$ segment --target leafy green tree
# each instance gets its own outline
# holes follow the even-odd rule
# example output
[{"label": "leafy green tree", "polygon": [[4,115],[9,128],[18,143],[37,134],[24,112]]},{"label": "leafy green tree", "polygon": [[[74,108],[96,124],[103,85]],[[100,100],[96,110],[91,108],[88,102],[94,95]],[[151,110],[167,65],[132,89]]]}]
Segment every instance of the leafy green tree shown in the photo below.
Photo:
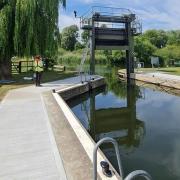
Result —
[{"label": "leafy green tree", "polygon": [[79,30],[77,26],[78,25],[72,25],[68,27],[65,27],[62,32],[61,45],[61,47],[65,49],[66,50],[73,51],[75,49],[75,45],[77,41],[78,34],[78,30]]},{"label": "leafy green tree", "polygon": [[169,60],[180,60],[180,53],[179,48],[180,50],[180,44],[179,46],[177,45],[167,45],[166,47],[161,49],[157,49],[155,55],[156,55],[162,58],[165,62],[165,64],[168,64],[169,62]]},{"label": "leafy green tree", "polygon": [[82,42],[85,44],[87,43],[90,36],[90,32],[88,30],[84,30],[81,35]]},{"label": "leafy green tree", "polygon": [[171,31],[167,32],[168,38],[168,43],[167,41],[168,45],[180,45],[180,30],[175,30],[177,31]]},{"label": "leafy green tree", "polygon": [[85,46],[79,42],[76,42],[75,46],[75,50],[83,49]]},{"label": "leafy green tree", "polygon": [[152,44],[158,48],[162,48],[166,46],[168,39],[167,33],[163,30],[147,30],[143,35],[145,38],[149,40]]},{"label": "leafy green tree", "polygon": [[145,62],[146,64],[150,64],[150,57],[153,56],[153,55],[157,48],[152,44],[149,40],[142,36],[138,36],[140,37],[136,37],[135,40],[135,45],[134,49],[136,54],[136,57],[141,61]]},{"label": "leafy green tree", "polygon": [[13,0],[9,2],[7,1],[3,1],[4,3],[4,5],[1,1],[0,18],[0,78],[8,78],[10,75],[11,69],[10,60],[14,51],[13,40],[14,29],[15,23],[14,14],[15,16],[15,1]]},{"label": "leafy green tree", "polygon": [[0,3],[0,10],[5,6],[8,4],[9,0],[1,0]]},{"label": "leafy green tree", "polygon": [[41,0],[1,0],[0,3],[0,77],[4,79],[5,78],[9,78],[11,75],[11,58],[13,55],[24,56],[31,56],[37,54],[46,55],[46,52],[53,54],[57,49],[57,40],[58,22],[58,13],[59,3],[62,3],[64,7],[66,0],[45,0],[47,1]]}]

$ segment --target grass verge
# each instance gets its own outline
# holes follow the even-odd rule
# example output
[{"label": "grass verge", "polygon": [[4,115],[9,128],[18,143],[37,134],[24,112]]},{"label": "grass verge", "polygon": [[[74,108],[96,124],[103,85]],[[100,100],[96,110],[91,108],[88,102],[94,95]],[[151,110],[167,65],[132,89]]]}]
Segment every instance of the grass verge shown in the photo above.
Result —
[{"label": "grass verge", "polygon": [[[10,90],[27,86],[34,84],[34,82],[30,80],[24,80],[24,77],[31,77],[33,76],[33,72],[29,71],[31,72],[26,72],[19,74],[13,74],[12,76],[12,80],[16,81],[15,82],[10,84],[0,84],[0,102],[3,98],[7,93]],[[75,76],[76,72],[70,71],[64,71],[66,72],[58,71],[46,71],[48,72],[44,72],[42,76],[42,83],[58,80],[64,79],[66,78]]]},{"label": "grass verge", "polygon": [[158,68],[160,69],[156,68],[142,68],[137,71],[148,72],[162,72],[173,75],[180,75],[180,67],[169,67],[165,68]]}]

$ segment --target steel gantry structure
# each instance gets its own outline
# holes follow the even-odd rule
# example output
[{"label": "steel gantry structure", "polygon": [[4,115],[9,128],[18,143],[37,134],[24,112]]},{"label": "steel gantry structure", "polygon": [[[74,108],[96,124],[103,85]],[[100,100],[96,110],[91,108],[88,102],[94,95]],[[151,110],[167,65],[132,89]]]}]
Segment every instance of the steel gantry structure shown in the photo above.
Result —
[{"label": "steel gantry structure", "polygon": [[122,50],[126,51],[126,60],[127,78],[129,79],[131,73],[134,73],[134,37],[142,33],[142,26],[136,15],[129,10],[123,8],[101,7],[96,6],[82,16],[80,18],[81,29],[90,31],[90,74],[95,74],[95,50]]}]

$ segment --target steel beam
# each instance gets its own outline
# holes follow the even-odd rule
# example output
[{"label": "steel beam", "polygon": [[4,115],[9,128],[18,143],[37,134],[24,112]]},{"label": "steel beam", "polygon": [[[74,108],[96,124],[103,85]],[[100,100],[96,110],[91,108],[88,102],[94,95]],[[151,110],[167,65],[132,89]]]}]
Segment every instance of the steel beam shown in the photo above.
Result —
[{"label": "steel beam", "polygon": [[90,75],[94,75],[95,73],[95,30],[94,21],[92,17],[92,30],[90,36],[91,40],[90,47]]}]

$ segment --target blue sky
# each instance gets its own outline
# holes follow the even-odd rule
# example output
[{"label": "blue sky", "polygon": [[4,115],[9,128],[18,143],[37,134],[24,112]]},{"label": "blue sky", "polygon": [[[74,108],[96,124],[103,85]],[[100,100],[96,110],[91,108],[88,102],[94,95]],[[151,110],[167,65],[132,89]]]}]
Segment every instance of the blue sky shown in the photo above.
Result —
[{"label": "blue sky", "polygon": [[72,25],[73,24],[77,24],[79,27],[79,20],[74,18],[73,10],[74,11],[75,9],[78,13],[78,15],[82,15],[84,13],[94,5],[105,6],[118,7],[123,8],[127,8],[134,12],[139,16],[142,21],[143,25],[143,29],[144,31],[148,29],[163,29],[167,30],[172,29],[180,29],[180,0],[101,0],[103,1],[97,0],[67,0],[67,5],[66,10],[60,9],[59,24],[60,30],[61,30],[66,26]]}]

